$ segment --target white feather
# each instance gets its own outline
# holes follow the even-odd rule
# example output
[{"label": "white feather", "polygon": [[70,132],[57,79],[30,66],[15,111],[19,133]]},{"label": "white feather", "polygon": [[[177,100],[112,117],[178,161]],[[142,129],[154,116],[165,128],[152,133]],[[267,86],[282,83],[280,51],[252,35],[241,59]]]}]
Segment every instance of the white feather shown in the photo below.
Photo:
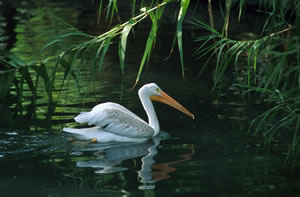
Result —
[{"label": "white feather", "polygon": [[82,112],[74,118],[76,122],[83,123],[88,123],[88,125],[95,125],[99,127],[103,128],[104,131],[116,134],[121,136],[139,138],[149,138],[153,136],[154,132],[153,128],[149,126],[146,122],[124,107],[116,103],[107,102],[107,103],[98,104],[89,112]]},{"label": "white feather", "polygon": [[90,112],[80,112],[80,114],[75,117],[74,120],[79,123],[84,123],[89,121],[90,117]]},{"label": "white feather", "polygon": [[80,140],[88,140],[97,139],[98,142],[104,143],[113,141],[124,142],[142,142],[147,140],[149,138],[131,138],[124,136],[117,135],[113,133],[108,132],[99,127],[94,127],[90,128],[85,128],[81,129],[71,128],[64,128],[63,131],[71,134],[76,138]]}]

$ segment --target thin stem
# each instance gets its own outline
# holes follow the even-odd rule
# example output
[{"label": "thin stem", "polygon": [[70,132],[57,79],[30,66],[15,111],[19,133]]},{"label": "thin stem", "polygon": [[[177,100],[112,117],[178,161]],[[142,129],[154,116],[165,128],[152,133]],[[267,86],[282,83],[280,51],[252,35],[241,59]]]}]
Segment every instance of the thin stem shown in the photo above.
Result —
[{"label": "thin stem", "polygon": [[211,0],[208,0],[208,7],[209,17],[210,25],[213,29],[214,27],[214,22],[213,15],[212,11]]},{"label": "thin stem", "polygon": [[[228,38],[228,31],[230,16],[231,2],[231,0],[226,0],[226,21],[224,29],[225,27],[225,37]],[[227,47],[229,48],[229,46],[227,43]]]},{"label": "thin stem", "polygon": [[132,19],[127,21],[119,26],[120,27],[116,27],[107,32],[105,32],[105,33],[98,36],[98,38],[101,37],[103,37],[107,35],[107,34],[114,33],[120,33],[123,28],[130,23],[130,22],[135,21],[133,25],[134,25],[146,18],[149,14],[149,12],[155,11],[157,9],[163,6],[164,6],[170,2],[164,2],[160,4],[159,4],[155,7],[152,8],[148,10],[146,10],[141,14],[137,16],[132,18]]},{"label": "thin stem", "polygon": [[[212,9],[211,0],[208,0],[208,7],[209,17],[210,25],[214,30],[214,22]],[[215,36],[213,39],[214,44],[216,41]],[[217,58],[217,52],[216,54],[217,50],[216,52],[216,46],[215,49],[215,53]],[[211,33],[214,34],[214,32]]]},{"label": "thin stem", "polygon": [[293,26],[289,25],[289,27],[278,32],[273,33],[268,36],[272,37],[278,35],[291,30],[295,28],[295,26]]}]

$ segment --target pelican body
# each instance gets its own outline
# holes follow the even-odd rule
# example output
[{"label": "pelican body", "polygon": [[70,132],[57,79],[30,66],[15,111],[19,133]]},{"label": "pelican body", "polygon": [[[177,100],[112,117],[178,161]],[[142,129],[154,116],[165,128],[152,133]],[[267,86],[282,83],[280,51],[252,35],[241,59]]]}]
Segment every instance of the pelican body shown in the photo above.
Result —
[{"label": "pelican body", "polygon": [[194,119],[194,115],[160,89],[155,83],[151,83],[145,85],[139,89],[138,94],[144,108],[147,114],[149,123],[147,123],[142,119],[124,107],[116,103],[108,102],[96,105],[90,112],[82,112],[74,118],[77,123],[86,123],[89,125],[94,125],[94,127],[81,129],[71,128],[64,128],[63,131],[70,133],[76,138],[80,140],[90,140],[94,142],[109,142],[113,141],[122,142],[142,142],[157,135],[160,131],[159,123],[153,106],[152,101],[159,101],[173,107],[191,117]]}]

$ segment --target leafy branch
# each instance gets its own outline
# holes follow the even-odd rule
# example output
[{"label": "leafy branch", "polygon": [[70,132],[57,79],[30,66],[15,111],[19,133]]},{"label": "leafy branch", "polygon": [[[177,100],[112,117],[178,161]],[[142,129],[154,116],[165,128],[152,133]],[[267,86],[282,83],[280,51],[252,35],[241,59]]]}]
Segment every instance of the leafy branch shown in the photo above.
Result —
[{"label": "leafy branch", "polygon": [[[242,94],[248,94],[252,97],[258,95],[269,108],[252,120],[249,129],[255,135],[261,134],[265,140],[265,145],[269,146],[278,134],[284,132],[291,137],[288,146],[287,159],[298,156],[300,151],[300,137],[299,133],[300,125],[300,49],[299,25],[300,17],[298,10],[300,7],[300,2],[294,2],[295,9],[291,8],[289,4],[280,5],[281,1],[269,1],[266,5],[274,11],[266,13],[268,16],[263,27],[262,33],[265,35],[260,38],[247,40],[236,40],[229,38],[228,34],[230,6],[231,1],[227,0],[225,21],[222,34],[213,27],[212,17],[210,15],[210,26],[196,19],[191,24],[212,33],[204,36],[196,37],[195,42],[202,42],[195,52],[198,59],[206,57],[206,61],[202,67],[200,73],[200,75],[211,61],[213,57],[217,57],[215,61],[214,83],[213,90],[217,88],[222,89],[218,85],[222,84],[225,73],[232,64],[239,79],[235,85],[242,89],[247,88]],[[238,20],[239,22],[243,11],[245,8],[245,0],[240,1],[240,9]],[[290,14],[292,19],[288,23],[286,19]],[[255,92],[259,94],[249,94],[251,92]]]},{"label": "leafy branch", "polygon": [[[145,64],[149,61],[152,49],[156,40],[156,36],[159,25],[159,21],[163,14],[164,8],[168,3],[175,2],[174,0],[166,0],[151,8],[140,8],[141,14],[133,17],[124,23],[117,25],[106,32],[98,36],[91,36],[79,31],[74,32],[59,36],[59,37],[48,44],[45,48],[47,48],[62,42],[69,38],[70,39],[76,35],[88,40],[63,48],[57,57],[59,61],[72,54],[72,60],[69,65],[67,65],[66,71],[72,71],[77,59],[81,59],[78,70],[79,72],[84,63],[89,63],[95,72],[97,67],[100,72],[104,58],[113,38],[120,35],[120,39],[118,52],[120,61],[120,68],[123,75],[125,71],[125,61],[127,41],[130,32],[134,26],[144,20],[145,18],[150,17],[152,23],[152,27],[150,31],[137,75],[135,83],[133,87],[137,84],[141,76]],[[188,7],[190,0],[181,0],[179,15],[178,13],[177,29],[176,33],[178,42],[182,71],[182,75],[184,76],[183,50],[182,41],[182,23]],[[92,58],[87,54],[93,53],[96,51]],[[70,73],[66,72],[64,81]],[[115,9],[115,0],[112,9]],[[92,64],[90,64],[91,58],[92,59]],[[102,0],[101,2],[101,8],[102,6]]]},{"label": "leafy branch", "polygon": [[[204,36],[198,37],[194,40],[197,42],[202,42],[201,46],[194,52],[198,59],[202,58],[208,55],[208,57],[205,63],[202,67],[200,74],[202,73],[209,63],[212,58],[216,56],[216,68],[214,76],[214,84],[213,89],[217,89],[216,88],[218,84],[222,83],[225,72],[228,66],[234,61],[234,64],[236,72],[239,73],[238,60],[241,54],[247,54],[248,59],[247,74],[247,78],[246,82],[249,88],[251,84],[251,75],[255,76],[257,69],[257,64],[259,53],[263,51],[262,49],[269,45],[271,38],[292,30],[296,27],[291,25],[287,28],[277,32],[272,33],[261,38],[257,39],[243,41],[231,39],[218,32],[217,30],[197,19],[194,19],[191,23],[196,26],[200,28],[208,30],[212,33]],[[257,80],[254,80],[255,85]],[[264,55],[268,54],[266,52]]]}]

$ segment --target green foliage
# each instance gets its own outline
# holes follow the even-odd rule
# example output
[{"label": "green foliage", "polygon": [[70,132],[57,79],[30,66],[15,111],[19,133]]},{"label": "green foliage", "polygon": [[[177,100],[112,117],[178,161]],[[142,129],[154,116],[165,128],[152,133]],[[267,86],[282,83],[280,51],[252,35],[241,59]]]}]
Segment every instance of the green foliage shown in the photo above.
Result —
[{"label": "green foliage", "polygon": [[147,40],[145,49],[143,57],[141,61],[140,67],[138,72],[135,85],[136,85],[139,80],[144,66],[147,60],[148,63],[150,56],[151,52],[156,39],[156,35],[158,28],[158,22],[161,17],[163,13],[164,8],[159,8],[156,12],[155,14],[151,13],[149,14],[152,21],[152,27]]},{"label": "green foliage", "polygon": [[[110,23],[111,25],[112,21],[115,11],[118,16],[118,13],[117,0],[109,0],[108,6],[107,8],[108,12],[107,10],[106,20],[108,20],[109,14],[110,16]],[[101,1],[100,5],[102,5],[102,0]],[[119,15],[118,17],[119,21],[120,21]],[[111,13],[111,16],[110,14]]]},{"label": "green foliage", "polygon": [[[273,141],[274,137],[280,133],[290,133],[291,139],[288,149],[288,158],[297,156],[300,150],[299,136],[300,112],[300,46],[299,48],[300,37],[298,33],[300,17],[298,11],[300,2],[294,0],[292,4],[285,1],[273,1],[261,1],[261,7],[266,10],[266,21],[263,27],[261,37],[257,39],[247,40],[236,40],[228,37],[227,30],[230,8],[226,6],[226,15],[224,25],[224,30],[221,34],[215,29],[199,20],[195,19],[192,24],[202,29],[208,30],[210,34],[196,38],[195,42],[201,42],[200,46],[195,52],[198,58],[207,57],[206,61],[201,71],[202,73],[214,56],[216,59],[214,78],[214,85],[213,89],[219,88],[220,91],[224,76],[229,67],[233,65],[238,77],[245,79],[238,84],[235,84],[243,89],[246,88],[245,93],[255,92],[259,93],[259,99],[263,96],[265,102],[270,108],[253,120],[248,131],[253,131],[255,135],[261,134],[265,137],[265,141],[267,146]],[[246,8],[246,1],[240,1],[239,21]],[[247,59],[241,57],[242,53]]]},{"label": "green foliage", "polygon": [[291,132],[292,139],[289,145],[288,152],[288,157],[293,156],[297,156],[300,150],[299,143],[300,137],[298,133],[300,124],[300,99],[299,101],[300,90],[299,88],[295,88],[285,93],[284,95],[277,89],[274,91],[266,91],[266,89],[259,89],[254,87],[252,90],[259,92],[267,96],[266,102],[270,104],[271,108],[266,111],[253,120],[250,126],[249,130],[253,130],[255,135],[262,133],[265,138],[265,144],[268,145],[271,143],[275,135],[279,132]]},{"label": "green foliage", "polygon": [[[116,37],[120,35],[119,47],[118,51],[120,62],[121,73],[124,74],[125,70],[126,49],[128,36],[133,29],[135,25],[139,23],[148,17],[151,19],[152,25],[148,38],[146,42],[145,48],[136,79],[135,86],[138,82],[141,76],[144,66],[148,63],[156,40],[156,36],[160,20],[163,15],[164,8],[167,4],[175,2],[174,0],[165,0],[160,3],[157,1],[152,1],[149,7],[145,6],[143,2],[141,4],[140,14],[135,17],[136,1],[132,1],[132,17],[127,22],[115,26],[105,33],[98,36],[93,36],[82,33],[84,32],[77,31],[65,34],[58,37],[54,40],[48,43],[45,47],[46,48],[58,45],[63,46],[57,56],[58,64],[68,56],[72,56],[73,60],[69,66],[65,73],[66,78],[76,66],[77,72],[80,72],[81,68],[90,65],[92,69],[100,71],[102,66],[103,60],[112,40]],[[189,5],[190,0],[181,0],[178,18],[176,34],[177,35],[178,45],[182,69],[182,75],[184,76],[183,48],[182,39],[182,24]],[[109,0],[107,8],[106,19],[110,18],[110,23],[111,25],[114,14],[118,15],[117,0]],[[74,43],[73,45],[63,44],[70,40],[75,36],[84,40],[79,43]],[[102,0],[99,3],[98,20],[99,22],[103,3]],[[77,63],[77,66],[73,65]]]},{"label": "green foliage", "polygon": [[12,83],[15,77],[15,71],[24,67],[25,65],[24,61],[13,53],[8,51],[0,50],[0,66],[4,67],[1,69],[0,76],[0,98],[4,98],[6,97],[8,93]]},{"label": "green foliage", "polygon": [[[15,54],[11,52],[1,50],[0,65],[4,66],[4,71],[0,72],[0,87],[1,89],[0,98],[4,98],[8,96],[7,95],[13,83],[15,87],[16,98],[19,100],[17,105],[22,114],[22,102],[24,93],[25,85],[26,84],[32,95],[31,104],[34,108],[36,106],[37,90],[40,78],[43,80],[45,89],[48,99],[48,114],[50,114],[54,111],[55,107],[55,102],[52,95],[54,88],[53,84],[54,84],[57,65],[52,71],[51,75],[48,74],[48,70],[45,62],[26,63],[25,61]],[[31,70],[35,71],[35,75],[29,71]]]},{"label": "green foliage", "polygon": [[[40,80],[43,80],[43,86],[49,100],[48,111],[53,111],[55,107],[56,99],[59,95],[53,96],[53,92],[58,90],[55,86],[56,75],[59,70],[63,69],[64,73],[60,88],[61,90],[69,76],[73,78],[80,89],[79,81],[77,76],[84,68],[89,67],[91,68],[93,75],[91,79],[94,80],[96,73],[101,71],[102,65],[107,52],[115,38],[120,37],[119,48],[119,53],[121,73],[124,74],[125,70],[126,49],[128,36],[133,29],[135,25],[147,18],[151,18],[152,25],[141,62],[139,70],[137,74],[136,84],[140,78],[144,65],[149,62],[150,56],[156,40],[156,36],[160,20],[163,15],[164,7],[169,3],[176,2],[173,0],[165,0],[160,3],[159,1],[152,1],[148,7],[141,1],[141,9],[139,14],[135,16],[136,1],[132,1],[132,17],[126,22],[116,25],[106,32],[100,35],[96,36],[89,35],[80,31],[73,27],[68,26],[69,32],[58,35],[52,40],[46,44],[42,50],[44,52],[49,49],[56,48],[56,55],[50,56],[43,60],[30,63],[26,63],[15,54],[8,52],[2,52],[0,57],[1,63],[9,67],[12,71],[8,77],[0,79],[7,83],[0,86],[4,88],[2,97],[6,96],[14,78],[16,70],[19,77],[15,84],[19,96],[21,99],[25,81],[32,94],[35,102],[37,88]],[[106,19],[112,23],[112,19],[116,13],[118,17],[118,8],[116,0],[109,0],[106,15]],[[178,17],[178,26],[177,31],[181,33],[182,23],[188,7],[189,1],[183,0],[180,5],[180,14]],[[182,42],[182,32],[178,37],[178,41],[183,67]],[[99,2],[98,21],[100,21],[103,4],[102,0]],[[36,75],[31,75],[33,70]],[[1,73],[1,77],[6,75]]]}]

